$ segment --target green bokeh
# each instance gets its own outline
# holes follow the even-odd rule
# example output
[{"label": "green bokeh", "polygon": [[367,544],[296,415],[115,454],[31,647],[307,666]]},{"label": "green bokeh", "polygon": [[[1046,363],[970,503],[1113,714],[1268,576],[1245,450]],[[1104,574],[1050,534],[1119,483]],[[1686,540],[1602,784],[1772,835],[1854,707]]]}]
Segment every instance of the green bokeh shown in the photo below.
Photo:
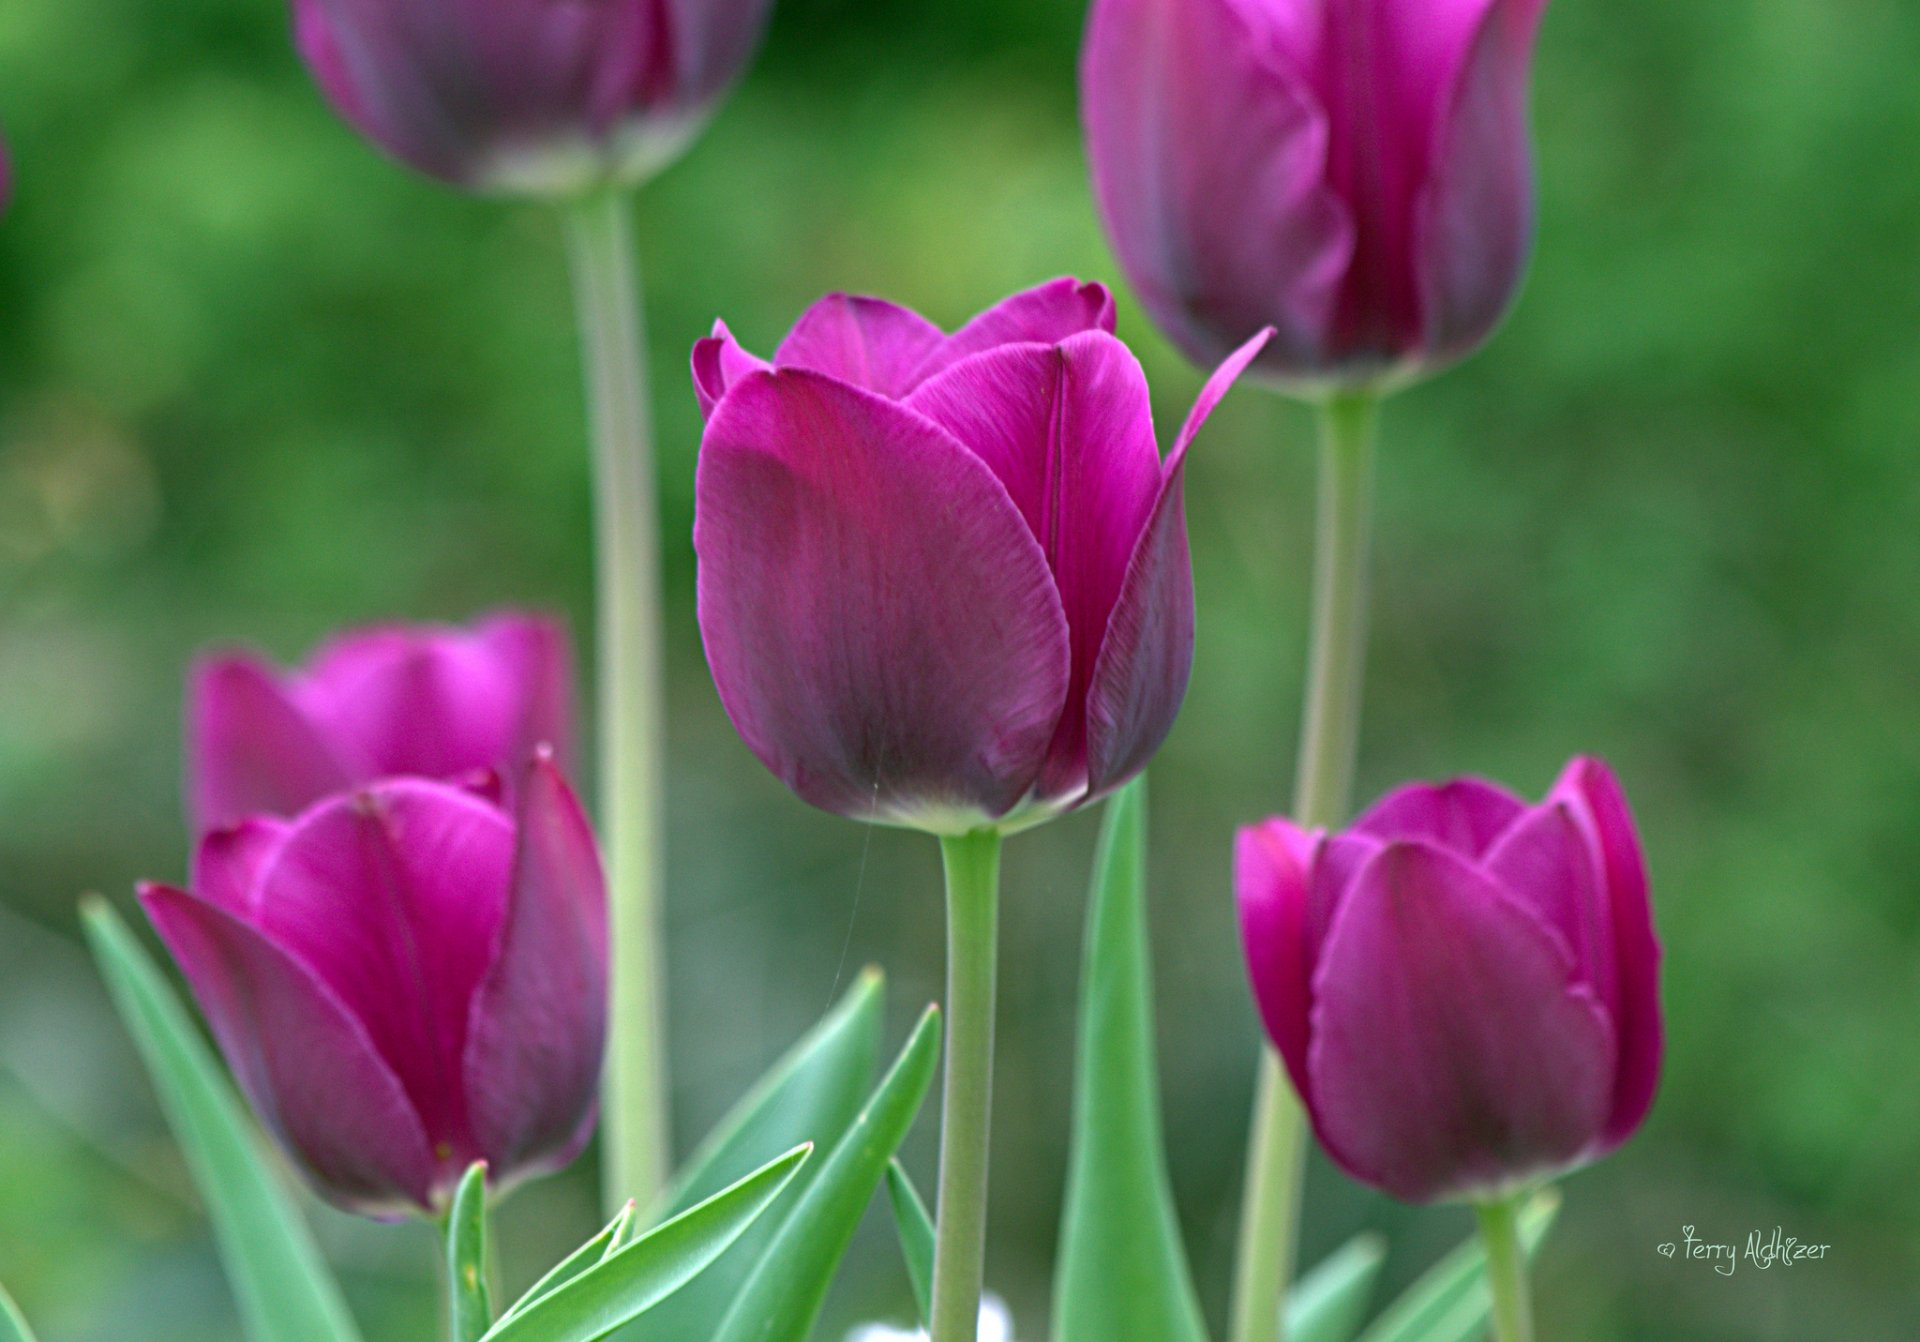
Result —
[{"label": "green bokeh", "polygon": [[[1539,790],[1572,752],[1604,752],[1623,774],[1643,820],[1667,951],[1670,1067],[1652,1122],[1619,1157],[1577,1178],[1542,1269],[1542,1335],[1559,1341],[1906,1338],[1920,1289],[1920,439],[1920,10],[1907,0],[1555,0],[1539,60],[1542,227],[1538,260],[1517,314],[1483,356],[1388,408],[1363,792],[1416,776],[1475,770]],[[75,943],[74,896],[183,872],[177,705],[185,662],[206,641],[245,639],[291,659],[337,625],[391,615],[450,618],[509,601],[556,606],[587,632],[590,566],[578,374],[556,223],[544,209],[464,200],[390,167],[331,118],[291,57],[277,0],[24,0],[0,7],[0,114],[15,152],[19,199],[0,227],[0,1273],[54,1341],[231,1339],[235,1326],[182,1171]],[[1080,7],[1047,0],[790,0],[754,73],[690,155],[643,196],[640,231],[658,393],[672,672],[672,1014],[680,1132],[694,1137],[865,960],[892,970],[896,1035],[939,984],[941,930],[934,845],[813,814],[789,798],[733,737],[706,678],[691,617],[690,480],[699,427],[684,356],[716,314],[761,350],[823,289],[878,290],[951,324],[1010,289],[1062,272],[1115,280],[1085,189],[1071,78]],[[1310,424],[1300,411],[1244,389],[1219,412],[1193,460],[1190,503],[1202,604],[1200,655],[1188,708],[1156,771],[1153,869],[1165,1082],[1174,1174],[1211,1315],[1221,1317],[1255,1037],[1227,894],[1230,829],[1287,797],[1300,678],[1311,500]],[[1079,927],[1093,825],[1082,817],[1010,843],[992,1279],[1037,1338],[1060,1197]],[[420,1337],[431,1321],[429,1235],[326,1217],[321,1230],[380,1336]],[[1470,1228],[1463,1212],[1401,1210],[1315,1163],[1309,1179],[1309,1255],[1370,1224],[1391,1230],[1400,1282]],[[593,1219],[586,1169],[519,1194],[503,1224],[509,1276],[522,1281]],[[1834,1246],[1824,1261],[1726,1277],[1656,1253],[1686,1223],[1718,1239],[1773,1227]],[[837,1323],[908,1309],[885,1227],[863,1242],[829,1312]],[[1200,381],[1123,298],[1122,327],[1150,367],[1163,427],[1177,422]]]}]

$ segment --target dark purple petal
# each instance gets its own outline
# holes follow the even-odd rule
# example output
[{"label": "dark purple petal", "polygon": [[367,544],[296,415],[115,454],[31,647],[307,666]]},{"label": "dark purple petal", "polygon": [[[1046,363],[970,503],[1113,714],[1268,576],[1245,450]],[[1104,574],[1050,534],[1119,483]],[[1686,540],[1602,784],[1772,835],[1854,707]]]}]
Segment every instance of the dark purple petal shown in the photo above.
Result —
[{"label": "dark purple petal", "polygon": [[939,328],[914,312],[879,299],[831,293],[806,311],[775,353],[775,366],[810,370],[896,400],[913,387],[917,368],[946,338]]},{"label": "dark purple petal", "polygon": [[144,886],[141,902],[187,978],[235,1074],[262,1118],[307,1169],[327,1198],[352,1210],[389,1215],[409,1207],[431,1210],[440,1172],[419,1119],[398,1081],[349,1009],[299,962],[231,913],[175,888]]},{"label": "dark purple petal", "polygon": [[754,371],[769,371],[773,365],[743,350],[723,321],[716,321],[711,335],[695,343],[692,355],[692,375],[703,418],[710,418],[713,410],[730,386]]},{"label": "dark purple petal", "polygon": [[1321,831],[1304,831],[1285,818],[1275,817],[1261,824],[1242,828],[1237,835],[1235,865],[1237,904],[1251,982],[1264,1025],[1284,1061],[1297,1092],[1306,1097],[1310,1083],[1308,1068],[1310,993],[1313,964],[1308,929],[1309,876],[1325,838]]},{"label": "dark purple petal", "polygon": [[1110,292],[1102,285],[1061,277],[1013,295],[974,317],[935,349],[915,372],[914,383],[922,382],[968,358],[1003,345],[1019,343],[1058,344],[1080,333],[1098,331],[1112,334],[1116,325],[1116,308]]},{"label": "dark purple petal", "polygon": [[190,791],[195,828],[202,830],[231,824],[257,813],[290,814],[352,781],[349,769],[285,692],[273,670],[249,655],[230,655],[201,661],[191,674],[188,709]]},{"label": "dark purple petal", "polygon": [[575,796],[549,757],[535,760],[520,791],[516,844],[508,907],[490,969],[473,998],[463,1066],[470,1118],[477,1145],[504,1171],[564,1164],[590,1133],[602,1057],[607,1006],[607,942],[605,884],[592,830]]},{"label": "dark purple petal", "polygon": [[788,370],[750,378],[727,394],[707,428],[696,480],[699,619],[716,686],[734,724],[755,754],[805,800],[842,814],[934,824],[973,823],[1004,814],[1022,798],[1038,773],[1066,696],[1069,672],[1067,623],[1044,556],[1004,488],[981,460],[932,422],[894,403],[816,374]]},{"label": "dark purple petal", "polygon": [[1511,824],[1527,809],[1523,801],[1496,785],[1478,778],[1461,778],[1441,784],[1418,783],[1397,788],[1356,819],[1352,828],[1385,841],[1420,840],[1430,842],[1469,859],[1479,859]]},{"label": "dark purple petal", "polygon": [[1573,982],[1569,956],[1538,918],[1463,859],[1426,843],[1391,843],[1370,863],[1338,910],[1315,971],[1309,1063],[1311,1101],[1318,1131],[1331,1154],[1349,1171],[1402,1199],[1416,1202],[1491,1193],[1580,1160],[1605,1123],[1612,1097],[1615,1057],[1614,1033],[1590,990]]},{"label": "dark purple petal", "polygon": [[1529,905],[1561,939],[1573,958],[1576,978],[1591,988],[1611,1019],[1618,1019],[1619,991],[1612,921],[1591,842],[1568,804],[1552,800],[1527,810],[1489,850],[1482,866],[1518,902]]}]

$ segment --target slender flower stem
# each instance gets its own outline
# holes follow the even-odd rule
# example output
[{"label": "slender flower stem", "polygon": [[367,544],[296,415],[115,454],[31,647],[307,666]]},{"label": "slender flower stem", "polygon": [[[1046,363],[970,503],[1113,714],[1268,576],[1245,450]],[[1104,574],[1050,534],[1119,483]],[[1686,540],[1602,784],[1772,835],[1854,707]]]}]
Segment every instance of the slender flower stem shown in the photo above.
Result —
[{"label": "slender flower stem", "polygon": [[[1330,827],[1342,822],[1351,803],[1365,663],[1372,485],[1377,401],[1370,392],[1335,395],[1322,406],[1313,617],[1305,714],[1296,776],[1295,819],[1305,827]],[[1277,1053],[1270,1047],[1263,1051],[1249,1151],[1247,1183],[1238,1251],[1231,1335],[1233,1342],[1282,1342],[1284,1298],[1293,1267],[1306,1129],[1304,1115]]]},{"label": "slender flower stem", "polygon": [[576,201],[567,213],[568,240],[584,357],[594,452],[597,608],[597,672],[601,822],[607,857],[610,916],[611,983],[607,1071],[604,1092],[604,1197],[613,1212],[635,1197],[645,1203],[666,1184],[669,1142],[660,913],[664,841],[658,546],[645,349],[628,199],[610,190]]},{"label": "slender flower stem", "polygon": [[984,1275],[990,1126],[996,997],[998,896],[1001,837],[994,830],[980,830],[942,840],[947,889],[948,923],[947,1054],[943,1104],[935,1258],[931,1302],[931,1342],[976,1342]]},{"label": "slender flower stem", "polygon": [[1527,1260],[1518,1236],[1517,1217],[1520,1200],[1515,1198],[1478,1204],[1476,1209],[1486,1256],[1486,1273],[1493,1300],[1494,1342],[1534,1342]]}]

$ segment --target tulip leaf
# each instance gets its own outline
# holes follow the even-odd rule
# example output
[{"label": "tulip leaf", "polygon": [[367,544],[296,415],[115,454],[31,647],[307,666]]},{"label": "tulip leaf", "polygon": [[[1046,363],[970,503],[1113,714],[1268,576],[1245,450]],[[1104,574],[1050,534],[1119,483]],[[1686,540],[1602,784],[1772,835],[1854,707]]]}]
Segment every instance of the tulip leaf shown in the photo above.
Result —
[{"label": "tulip leaf", "polygon": [[35,1336],[19,1309],[4,1287],[0,1285],[0,1342],[35,1342]]},{"label": "tulip leaf", "polygon": [[103,900],[95,898],[83,905],[83,923],[101,973],[147,1068],[205,1203],[247,1336],[255,1342],[358,1342],[359,1334],[332,1277],[234,1088],[181,1003],[127,927]]},{"label": "tulip leaf", "polygon": [[1108,801],[1095,866],[1084,961],[1079,1042],[1069,1169],[1055,1297],[1054,1342],[1206,1342],[1206,1329],[1182,1246],[1163,1151],[1154,1045],[1145,901],[1145,779],[1130,784]]},{"label": "tulip leaf", "polygon": [[484,1342],[596,1342],[673,1293],[707,1267],[782,1194],[813,1148],[803,1145],[623,1247],[509,1315],[484,1334]]},{"label": "tulip leaf", "polygon": [[486,1163],[477,1161],[468,1168],[457,1189],[446,1222],[447,1279],[449,1294],[449,1335],[453,1342],[475,1342],[492,1326],[493,1318],[487,1271]]},{"label": "tulip leaf", "polygon": [[1352,1342],[1366,1316],[1367,1306],[1385,1258],[1386,1244],[1376,1235],[1362,1234],[1354,1238],[1299,1279],[1288,1292],[1283,1333],[1288,1342]]},{"label": "tulip leaf", "polygon": [[[1361,1342],[1476,1342],[1485,1335],[1491,1312],[1491,1298],[1485,1283],[1483,1249],[1476,1238],[1453,1251],[1414,1283],[1364,1334]],[[1549,1189],[1535,1196],[1519,1214],[1519,1232],[1522,1245],[1530,1257],[1537,1251],[1561,1205],[1558,1193]]]},{"label": "tulip leaf", "polygon": [[597,1234],[542,1276],[500,1317],[502,1322],[524,1311],[533,1304],[607,1259],[626,1243],[630,1243],[627,1233],[636,1220],[636,1205],[630,1201],[618,1216]]},{"label": "tulip leaf", "polygon": [[807,1342],[835,1271],[889,1162],[915,1120],[938,1067],[940,1030],[938,1007],[928,1007],[900,1055],[791,1213],[765,1256],[759,1262],[717,1328],[695,1335],[705,1342]]},{"label": "tulip leaf", "polygon": [[[776,1063],[717,1126],[686,1164],[666,1196],[663,1215],[677,1214],[765,1161],[803,1141],[812,1141],[821,1153],[829,1152],[853,1123],[873,1083],[881,1048],[885,1001],[884,977],[876,968],[863,971],[838,1004]],[[800,1172],[784,1204],[756,1223],[722,1259],[671,1300],[644,1316],[621,1334],[621,1342],[680,1342],[705,1335],[730,1307],[748,1277],[825,1163],[816,1159]]]},{"label": "tulip leaf", "polygon": [[889,1163],[886,1176],[890,1202],[910,1281],[923,1327],[930,1323],[931,1286],[936,1243],[934,1222],[924,1202],[903,1166],[895,1159]]}]

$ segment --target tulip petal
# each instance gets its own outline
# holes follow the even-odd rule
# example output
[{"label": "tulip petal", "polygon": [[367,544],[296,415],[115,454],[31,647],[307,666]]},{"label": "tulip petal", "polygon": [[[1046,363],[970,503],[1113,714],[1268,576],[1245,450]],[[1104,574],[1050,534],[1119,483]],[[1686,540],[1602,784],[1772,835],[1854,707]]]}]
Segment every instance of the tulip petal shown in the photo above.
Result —
[{"label": "tulip petal", "polygon": [[1475,860],[1481,857],[1510,825],[1527,810],[1525,803],[1496,784],[1470,776],[1439,784],[1417,783],[1394,790],[1355,820],[1353,829],[1385,841],[1422,840]]},{"label": "tulip petal", "polygon": [[912,311],[880,299],[831,293],[814,304],[804,313],[774,355],[776,367],[807,369],[895,400],[905,395],[914,386],[916,369],[946,338],[938,327]]},{"label": "tulip petal", "polygon": [[1577,793],[1592,821],[1602,859],[1619,984],[1615,1026],[1620,1042],[1620,1056],[1613,1108],[1600,1148],[1603,1152],[1623,1142],[1645,1119],[1658,1086],[1664,1048],[1659,996],[1660,946],[1653,926],[1647,872],[1631,810],[1616,777],[1603,761],[1585,756],[1570,763],[1554,795]]},{"label": "tulip petal", "polygon": [[1302,72],[1282,58],[1261,17],[1269,7],[1230,0],[1097,0],[1081,58],[1082,107],[1096,196],[1119,258],[1145,305],[1177,345],[1198,362],[1214,362],[1269,322],[1280,327],[1267,361],[1282,371],[1319,360],[1335,295],[1355,242],[1345,206],[1325,184],[1329,134],[1327,118]]},{"label": "tulip petal", "polygon": [[590,1133],[604,1042],[607,988],[606,888],[592,830],[580,805],[549,756],[535,760],[520,791],[516,846],[508,906],[491,967],[472,1000],[463,1068],[472,1128],[478,1144],[500,1168],[523,1169],[566,1162]]},{"label": "tulip petal", "polygon": [[252,917],[262,871],[278,853],[292,827],[287,822],[269,817],[253,817],[230,828],[212,831],[203,837],[196,850],[193,864],[192,887],[198,896],[245,920]]},{"label": "tulip petal", "polygon": [[1118,318],[1111,292],[1103,285],[1061,277],[1011,296],[974,317],[930,353],[913,377],[916,385],[970,357],[1003,345],[1019,343],[1060,344],[1076,334],[1098,331],[1112,335]]},{"label": "tulip petal", "polygon": [[1529,140],[1527,106],[1532,51],[1545,0],[1495,0],[1484,9],[1460,68],[1443,92],[1428,178],[1417,205],[1415,224],[1426,343],[1440,359],[1460,355],[1485,338],[1505,312],[1520,281],[1532,246],[1534,205],[1532,155]]},{"label": "tulip petal", "polygon": [[475,629],[473,638],[484,658],[501,668],[508,695],[501,703],[502,716],[515,728],[507,752],[493,763],[518,771],[543,747],[550,749],[559,768],[572,768],[574,756],[573,672],[568,635],[557,621],[543,616],[507,613],[488,618]]},{"label": "tulip petal", "polygon": [[723,321],[716,320],[711,335],[694,344],[692,356],[692,374],[697,397],[703,417],[710,418],[714,408],[732,385],[753,372],[770,370],[772,365],[742,348]]},{"label": "tulip petal", "polygon": [[1465,860],[1425,843],[1389,843],[1363,872],[1336,914],[1314,976],[1309,1061],[1312,1106],[1323,1142],[1347,1170],[1405,1200],[1416,1202],[1489,1193],[1576,1162],[1605,1123],[1612,1096],[1615,1050],[1613,1031],[1589,989],[1573,982],[1569,955],[1538,918]]},{"label": "tulip petal", "polygon": [[331,1200],[354,1210],[390,1215],[408,1205],[431,1208],[437,1171],[422,1124],[400,1084],[350,1010],[300,963],[253,927],[219,907],[178,889],[151,885],[141,891],[142,904],[188,980],[229,1063],[262,1118],[311,1172]]},{"label": "tulip petal", "polygon": [[1281,816],[1241,829],[1236,837],[1235,884],[1242,934],[1254,996],[1268,1033],[1282,1057],[1298,1094],[1309,1094],[1308,1050],[1312,960],[1308,929],[1309,876],[1325,839],[1322,831],[1305,831]]},{"label": "tulip petal", "polygon": [[1272,337],[1269,327],[1242,344],[1207,380],[1163,468],[1159,494],[1130,555],[1119,593],[1112,606],[1093,669],[1086,700],[1089,790],[1095,797],[1115,789],[1141,770],[1167,737],[1183,700],[1191,672],[1195,626],[1194,594],[1184,506],[1184,466],[1190,446],[1213,409]]},{"label": "tulip petal", "polygon": [[1527,810],[1488,851],[1482,867],[1516,899],[1529,905],[1562,940],[1572,956],[1577,977],[1591,988],[1612,1019],[1618,1019],[1619,990],[1612,921],[1605,899],[1593,848],[1569,804],[1552,800]]},{"label": "tulip petal", "polygon": [[330,749],[303,711],[289,698],[272,669],[249,655],[230,655],[202,661],[191,675],[188,707],[191,772],[189,783],[196,829],[235,824],[246,816],[263,813],[289,815],[351,782],[347,767]]},{"label": "tulip petal", "polygon": [[981,460],[932,422],[896,404],[813,373],[789,370],[749,378],[728,394],[708,427],[696,476],[699,622],[718,691],[737,729],[755,754],[803,799],[841,814],[932,824],[971,824],[1004,814],[1023,797],[1040,768],[1066,696],[1069,673],[1067,623],[1043,554],[1003,486]]},{"label": "tulip petal", "polygon": [[299,819],[261,878],[254,920],[262,933],[304,964],[351,1010],[404,1087],[433,1141],[453,1144],[457,1155],[472,1159],[461,1076],[470,1005],[491,960],[505,913],[513,853],[513,827],[501,811],[457,787],[410,779],[386,782],[322,804]]},{"label": "tulip petal", "polygon": [[1102,331],[1073,336],[1058,345],[1025,343],[1002,346],[958,363],[917,388],[906,404],[945,428],[983,460],[1004,485],[1044,554],[1061,597],[1069,632],[1073,677],[1037,790],[1045,797],[1079,794],[1087,782],[1087,695],[1098,653],[1133,553],[1161,490],[1161,469],[1145,375],[1127,347]]}]

